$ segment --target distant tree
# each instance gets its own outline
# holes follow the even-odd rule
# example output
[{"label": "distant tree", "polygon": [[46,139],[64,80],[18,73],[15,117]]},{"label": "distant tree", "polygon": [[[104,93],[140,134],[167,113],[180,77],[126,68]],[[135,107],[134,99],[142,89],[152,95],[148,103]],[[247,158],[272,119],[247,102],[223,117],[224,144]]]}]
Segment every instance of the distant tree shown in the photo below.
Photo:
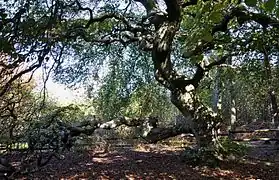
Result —
[{"label": "distant tree", "polygon": [[[27,127],[35,112],[38,103],[36,98],[33,92],[32,92],[35,87],[35,84],[33,80],[25,78],[27,76],[23,76],[14,80],[9,86],[6,93],[0,97],[0,132],[2,143],[5,138],[7,143],[17,139]],[[0,77],[0,87],[4,87],[6,82],[13,78],[16,72],[2,67],[0,69],[1,76]],[[7,62],[2,55],[1,62],[3,63]]]}]

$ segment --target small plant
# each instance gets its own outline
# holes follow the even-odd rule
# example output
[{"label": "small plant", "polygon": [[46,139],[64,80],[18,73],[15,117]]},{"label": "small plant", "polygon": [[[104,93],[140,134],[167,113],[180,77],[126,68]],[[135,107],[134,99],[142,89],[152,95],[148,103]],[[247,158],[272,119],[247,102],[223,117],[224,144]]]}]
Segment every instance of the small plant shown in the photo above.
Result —
[{"label": "small plant", "polygon": [[181,153],[181,157],[182,161],[187,163],[188,165],[188,163],[192,165],[196,165],[200,163],[200,159],[199,154],[197,149],[189,148],[191,147],[186,147],[184,151]]},{"label": "small plant", "polygon": [[216,156],[215,151],[214,151],[209,148],[202,148],[196,149],[188,147],[182,152],[181,156],[182,160],[182,161],[194,166],[197,166],[201,164],[207,165],[213,167],[214,167],[218,166],[218,162],[219,162],[218,158]]},{"label": "small plant", "polygon": [[223,140],[222,138],[220,142],[222,146],[222,153],[224,156],[228,156],[232,155],[235,156],[239,156],[239,157],[243,156],[248,152],[249,148],[249,147],[244,144],[241,144],[233,141],[228,138],[224,138]]}]

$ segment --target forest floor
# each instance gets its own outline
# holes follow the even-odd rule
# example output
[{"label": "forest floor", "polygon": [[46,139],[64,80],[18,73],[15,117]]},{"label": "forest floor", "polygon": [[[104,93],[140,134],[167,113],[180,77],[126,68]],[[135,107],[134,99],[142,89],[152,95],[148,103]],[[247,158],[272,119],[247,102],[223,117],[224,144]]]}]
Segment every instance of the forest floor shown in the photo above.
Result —
[{"label": "forest floor", "polygon": [[52,159],[49,163],[38,171],[17,177],[17,179],[58,179],[62,180],[87,179],[149,179],[183,179],[181,180],[202,179],[259,179],[279,179],[279,163],[277,161],[279,154],[273,144],[267,147],[251,144],[254,148],[247,154],[246,159],[227,162],[222,162],[218,168],[212,168],[205,166],[192,166],[181,161],[180,156],[181,149],[163,145],[158,146],[147,145],[139,146],[136,148],[124,148],[106,153],[98,152],[90,150],[86,150],[71,152],[65,152],[63,160]]}]

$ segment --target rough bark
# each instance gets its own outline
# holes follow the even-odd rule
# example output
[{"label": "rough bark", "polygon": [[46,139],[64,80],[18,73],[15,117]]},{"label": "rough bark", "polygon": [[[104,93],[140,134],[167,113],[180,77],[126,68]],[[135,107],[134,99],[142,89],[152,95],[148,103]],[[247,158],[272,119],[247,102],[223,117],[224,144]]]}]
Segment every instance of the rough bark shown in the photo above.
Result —
[{"label": "rough bark", "polygon": [[220,117],[210,109],[202,104],[198,99],[196,95],[196,91],[199,83],[207,71],[220,62],[216,62],[205,67],[200,64],[197,64],[197,69],[196,73],[192,79],[188,79],[184,76],[177,73],[174,69],[170,58],[173,40],[180,26],[181,16],[181,6],[177,0],[171,1],[165,0],[168,15],[163,19],[162,23],[156,26],[156,36],[154,39],[152,53],[152,58],[155,70],[155,76],[158,82],[159,82],[171,91],[171,101],[181,112],[184,116],[192,122],[192,132],[194,133],[198,143],[198,147],[211,147],[215,149],[217,134],[217,125],[220,120]]},{"label": "rough bark", "polygon": [[155,143],[161,140],[176,136],[183,133],[192,133],[192,130],[190,126],[186,126],[183,128],[171,127],[167,128],[161,127],[157,127],[157,125],[158,119],[154,117],[140,118],[134,118],[122,117],[120,118],[116,118],[104,123],[97,123],[101,121],[99,118],[98,120],[94,119],[89,121],[82,122],[82,123],[78,125],[72,126],[62,123],[59,124],[69,131],[70,138],[71,137],[78,136],[82,134],[90,135],[94,134],[95,130],[100,129],[113,129],[118,127],[122,125],[125,125],[131,127],[136,127],[141,126],[143,130],[141,136],[143,138],[148,142],[151,143]]}]

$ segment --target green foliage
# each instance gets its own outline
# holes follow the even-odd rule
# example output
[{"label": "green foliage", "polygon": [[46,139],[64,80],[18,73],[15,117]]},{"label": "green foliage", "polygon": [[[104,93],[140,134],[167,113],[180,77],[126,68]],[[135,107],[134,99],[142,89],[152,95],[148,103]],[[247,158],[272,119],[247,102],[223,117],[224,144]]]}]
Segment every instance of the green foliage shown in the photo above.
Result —
[{"label": "green foliage", "polygon": [[245,155],[246,155],[249,150],[249,147],[244,144],[238,143],[233,141],[226,137],[226,138],[221,139],[220,144],[221,142],[222,149],[222,151],[221,149],[223,155],[225,156],[229,156],[231,155],[241,157]]},{"label": "green foliage", "polygon": [[276,5],[276,0],[267,0],[264,4],[265,9],[269,12],[271,12],[275,9]]},{"label": "green foliage", "polygon": [[192,164],[190,165],[197,165],[199,164],[201,160],[197,151],[191,148],[185,148],[185,149],[181,155],[182,161],[186,162],[187,164],[190,163]]},{"label": "green foliage", "polygon": [[187,163],[188,164],[195,166],[201,165],[205,165],[209,166],[214,167],[218,166],[219,162],[219,160],[216,156],[216,152],[214,150],[207,148],[203,148],[195,149],[187,147],[182,153],[181,155],[182,161]]},{"label": "green foliage", "polygon": [[257,1],[259,0],[245,0],[245,4],[248,6],[255,7],[257,5]]},{"label": "green foliage", "polygon": [[[120,115],[135,116],[158,116],[169,120],[176,112],[169,100],[169,93],[158,86],[153,78],[154,74],[154,68],[150,53],[143,52],[136,47],[141,43],[138,39],[150,38],[150,42],[153,42],[152,36],[158,33],[149,20],[142,17],[143,11],[134,12],[134,7],[123,9],[123,2],[117,1],[103,1],[94,7],[86,3],[81,5],[94,9],[93,18],[98,17],[108,13],[116,16],[114,18],[102,19],[88,25],[89,10],[78,7],[77,1],[56,1],[50,6],[47,1],[29,1],[25,4],[20,1],[11,0],[1,6],[0,15],[0,52],[9,54],[9,60],[0,68],[1,82],[0,91],[9,78],[5,77],[1,73],[7,70],[7,74],[14,75],[10,68],[15,66],[15,70],[21,70],[23,64],[30,67],[40,62],[37,67],[47,64],[47,58],[56,63],[53,67],[58,81],[71,85],[82,83],[88,88],[89,97],[92,101],[92,106],[96,106],[97,113],[106,120]],[[226,54],[232,57],[232,63],[226,62],[228,66],[220,74],[220,92],[229,117],[231,108],[229,104],[232,98],[236,103],[237,118],[245,122],[252,119],[261,119],[263,112],[270,112],[270,105],[264,107],[267,102],[267,92],[271,88],[278,92],[279,88],[277,80],[279,76],[277,59],[278,53],[278,30],[274,27],[276,23],[275,13],[279,14],[278,1],[274,0],[261,1],[253,0],[245,0],[246,7],[236,1],[224,0],[226,1],[197,1],[197,4],[182,9],[181,25],[175,36],[171,58],[174,71],[191,79],[196,71],[196,63],[203,65],[217,61]],[[34,100],[29,90],[12,85],[11,90],[3,99],[3,109],[0,114],[7,117],[1,117],[2,129],[15,126],[20,130],[22,123],[42,121],[48,118],[42,115],[48,115],[56,108],[54,104],[51,108],[41,111],[32,107]],[[210,106],[216,82],[217,71],[213,70],[202,81],[197,92],[203,103]],[[58,116],[61,121],[70,122],[84,118],[83,108],[73,107]],[[16,117],[4,107],[13,107],[7,102],[16,102],[24,91],[31,96],[24,98],[26,105],[21,102],[16,107]],[[262,61],[264,49],[269,52],[271,77],[266,76],[266,69]],[[230,12],[234,8],[245,11],[220,27]],[[149,11],[156,1],[149,0],[147,5]],[[261,21],[270,22],[268,28],[263,28]],[[38,111],[35,117],[26,112]],[[219,33],[212,30],[217,27],[222,29]],[[234,97],[230,95],[230,89],[234,89]],[[57,132],[51,131],[42,134],[46,135]],[[259,19],[247,21],[251,17]],[[134,4],[134,0],[126,3]],[[184,53],[184,57],[178,54]]]},{"label": "green foliage", "polygon": [[[120,96],[118,91],[116,91],[115,86],[108,87],[106,88],[111,88],[109,92],[105,92],[109,94],[101,94],[102,99],[97,100],[99,101],[97,105],[100,114],[102,114],[105,119],[108,119],[122,115],[130,117],[136,117],[157,116],[166,119],[170,119],[176,112],[175,107],[170,103],[166,92],[161,88],[157,85],[152,83],[148,84],[141,84],[125,98]],[[106,84],[107,86],[110,84]]]},{"label": "green foliage", "polygon": [[[28,123],[30,122],[36,110],[38,104],[38,100],[32,91],[34,90],[35,84],[34,82],[24,83],[27,80],[23,79],[20,79],[16,81],[11,85],[11,89],[4,95],[0,97],[0,139],[8,143],[10,143],[5,140],[12,141],[18,137],[20,137],[26,128]],[[9,79],[9,75],[6,74],[0,78],[0,82],[4,84],[6,79]]]},{"label": "green foliage", "polygon": [[205,32],[204,35],[203,39],[208,42],[209,42],[213,41],[213,37],[210,32]]},{"label": "green foliage", "polygon": [[148,84],[144,85],[138,87],[131,95],[129,99],[128,105],[125,113],[127,116],[136,117],[156,116],[168,118],[172,117],[168,115],[170,115],[174,113],[174,108],[171,104],[168,99],[167,93],[161,88],[157,85],[153,83]]},{"label": "green foliage", "polygon": [[119,116],[141,117],[146,116],[155,116],[164,117],[167,119],[175,112],[174,108],[168,100],[168,96],[166,91],[158,86],[151,77],[152,75],[152,63],[149,56],[136,50],[133,46],[119,51],[119,54],[114,54],[113,58],[109,63],[107,73],[102,80],[102,85],[96,97],[92,96],[92,100],[94,101],[94,105],[96,105],[97,113],[105,119],[110,119]]},{"label": "green foliage", "polygon": [[[31,121],[27,129],[24,133],[25,135],[24,140],[28,142],[30,147],[28,148],[36,149],[40,149],[49,148],[58,151],[62,150],[67,144],[63,141],[65,134],[69,133],[67,129],[66,130],[64,124],[74,124],[81,121],[85,120],[89,115],[85,115],[84,111],[81,106],[77,105],[68,105],[70,106],[59,107],[53,106],[45,107],[44,112],[39,115],[36,120]],[[70,142],[66,142],[71,144],[75,141],[71,137]]]},{"label": "green foliage", "polygon": [[246,145],[237,143],[232,141],[228,138],[220,139],[220,143],[219,152],[217,155],[216,150],[209,148],[205,148],[195,149],[188,147],[183,151],[181,155],[182,161],[187,162],[185,163],[190,164],[196,166],[201,164],[215,167],[218,166],[219,162],[221,158],[219,156],[221,155],[225,157],[232,156],[242,157],[242,156],[246,155],[249,150],[249,149]]}]

